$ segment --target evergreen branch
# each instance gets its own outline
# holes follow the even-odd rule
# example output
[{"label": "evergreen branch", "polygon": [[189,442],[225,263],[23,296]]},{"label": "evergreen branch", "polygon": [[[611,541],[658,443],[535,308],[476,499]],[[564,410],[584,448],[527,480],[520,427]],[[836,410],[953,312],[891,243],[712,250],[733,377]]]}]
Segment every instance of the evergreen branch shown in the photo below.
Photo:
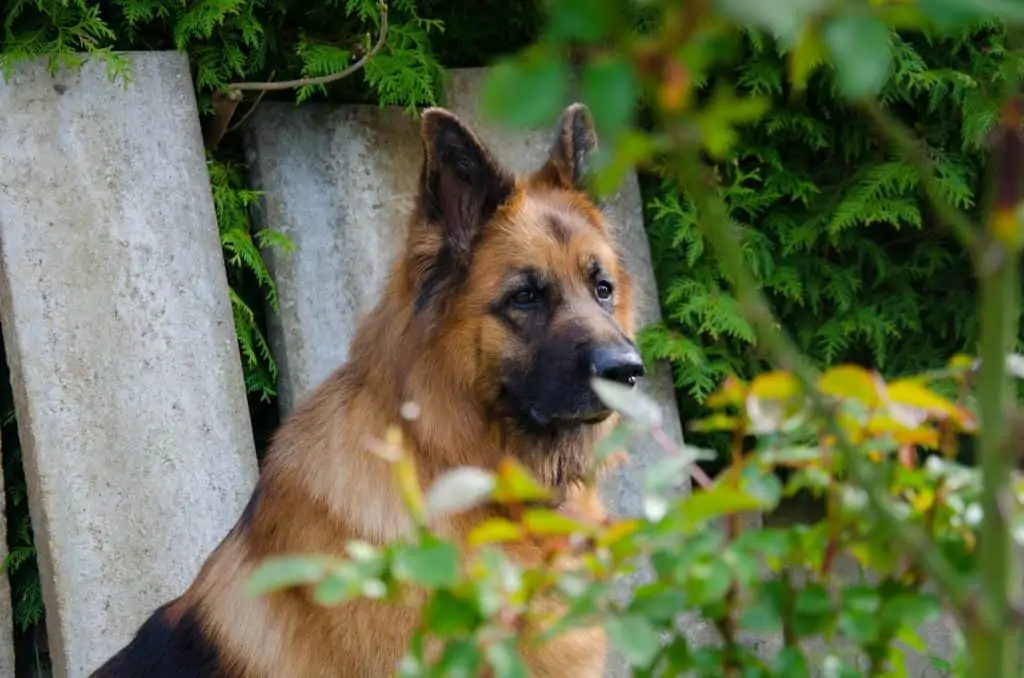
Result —
[{"label": "evergreen branch", "polygon": [[[809,399],[813,412],[821,418],[827,431],[836,441],[836,448],[853,479],[865,492],[869,507],[888,532],[920,562],[925,572],[939,584],[942,592],[950,598],[958,610],[963,610],[968,601],[968,591],[962,576],[954,569],[921,528],[902,519],[894,509],[884,484],[864,457],[857,453],[824,397],[815,385],[815,371],[774,318],[769,306],[743,257],[742,245],[730,220],[725,206],[705,177],[694,153],[679,153],[677,161],[670,168],[682,190],[688,190],[704,217],[697,222],[714,249],[721,266],[733,282],[735,293],[742,312],[756,331],[763,353],[782,369],[792,373]],[[691,134],[676,131],[678,146],[690,145]]]},{"label": "evergreen branch", "polygon": [[944,189],[922,142],[915,139],[911,131],[875,101],[865,101],[860,105],[878,129],[893,143],[898,147],[918,173],[922,185],[939,218],[950,228],[962,246],[969,251],[973,251],[976,243],[976,230],[970,219],[946,200]]},{"label": "evergreen branch", "polygon": [[377,41],[370,50],[363,55],[358,61],[339,72],[323,76],[311,77],[275,82],[248,82],[232,83],[227,86],[228,91],[273,91],[323,85],[337,81],[349,76],[359,70],[382,49],[386,41],[388,33],[388,10],[387,3],[383,0],[380,3],[380,13],[381,23],[379,36]]}]

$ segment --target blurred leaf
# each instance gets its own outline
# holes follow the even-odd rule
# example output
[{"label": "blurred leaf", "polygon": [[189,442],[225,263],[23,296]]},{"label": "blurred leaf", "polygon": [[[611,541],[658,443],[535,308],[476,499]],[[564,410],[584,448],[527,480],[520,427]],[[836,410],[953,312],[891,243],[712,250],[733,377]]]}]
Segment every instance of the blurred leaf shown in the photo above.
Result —
[{"label": "blurred leaf", "polygon": [[590,531],[588,527],[559,512],[545,509],[529,509],[523,513],[523,523],[527,530],[537,535],[566,536],[576,533],[586,533]]},{"label": "blurred leaf", "polygon": [[503,518],[491,518],[475,526],[469,535],[467,540],[469,545],[474,548],[487,544],[517,541],[526,536],[522,525]]},{"label": "blurred leaf", "polygon": [[485,503],[490,498],[495,486],[494,474],[477,468],[461,467],[445,472],[435,481],[427,492],[425,502],[428,515],[435,517],[462,512]]},{"label": "blurred leaf", "polygon": [[796,597],[794,608],[794,630],[797,635],[802,637],[822,633],[832,616],[833,610],[833,605],[828,592],[822,585],[812,583],[800,590]]},{"label": "blurred leaf", "polygon": [[855,400],[868,407],[876,407],[880,404],[879,386],[875,376],[869,371],[857,365],[837,365],[827,369],[820,377],[817,386],[818,390],[827,395],[838,398]]},{"label": "blurred leaf", "polygon": [[763,582],[754,592],[754,600],[747,606],[743,610],[739,620],[741,628],[753,632],[775,631],[781,628],[783,608],[783,588],[782,583],[776,580]]},{"label": "blurred leaf", "polygon": [[830,18],[823,28],[822,35],[833,57],[839,89],[845,96],[854,99],[877,94],[885,84],[891,72],[893,60],[893,47],[888,28],[871,14],[849,11]]},{"label": "blurred leaf", "polygon": [[704,403],[710,408],[715,409],[724,408],[730,406],[738,408],[742,407],[746,397],[747,390],[747,386],[734,376],[730,375],[725,378],[716,390],[709,394]]},{"label": "blurred leaf", "polygon": [[473,638],[451,640],[447,646],[435,666],[431,675],[443,676],[447,678],[475,678],[480,675],[482,660],[480,651]]},{"label": "blurred leaf", "polygon": [[714,4],[717,10],[741,24],[764,28],[787,43],[792,42],[802,26],[815,14],[828,6],[828,0],[788,0],[784,6],[762,0],[717,0]]},{"label": "blurred leaf", "polygon": [[484,117],[502,122],[512,127],[532,128],[553,123],[567,102],[569,71],[567,64],[559,57],[538,46],[527,50],[515,58],[499,60],[489,69],[484,82],[481,101],[481,112]]},{"label": "blurred leaf", "polygon": [[709,488],[696,491],[682,500],[673,511],[674,518],[679,521],[678,529],[687,533],[701,526],[708,521],[726,515],[756,510],[764,507],[763,502],[749,493],[720,484],[716,484]]},{"label": "blurred leaf", "polygon": [[327,557],[315,556],[280,556],[266,559],[258,566],[244,588],[247,595],[254,596],[292,587],[316,583],[322,579],[332,567],[336,566],[338,561]]},{"label": "blurred leaf", "polygon": [[697,121],[702,143],[711,157],[717,160],[724,160],[739,138],[739,133],[733,128],[737,125],[754,122],[770,109],[770,100],[764,97],[755,96],[738,98],[733,90],[725,86],[719,86],[714,90],[710,102],[700,111]]},{"label": "blurred leaf", "polygon": [[547,31],[551,39],[557,42],[596,42],[608,35],[615,21],[614,4],[605,0],[551,0],[548,6],[548,18]]},{"label": "blurred leaf", "polygon": [[526,668],[519,654],[514,638],[506,638],[499,642],[489,645],[486,650],[487,661],[494,670],[494,678],[528,678]]},{"label": "blurred leaf", "polygon": [[506,457],[499,463],[496,486],[492,496],[494,500],[501,503],[518,503],[547,500],[551,498],[551,494],[549,490],[539,483],[519,461],[512,457]]},{"label": "blurred leaf", "polygon": [[592,387],[600,399],[609,407],[648,430],[660,426],[662,418],[660,409],[657,403],[652,399],[638,390],[616,382],[594,378],[592,382]]},{"label": "blurred leaf", "polygon": [[667,588],[660,584],[655,583],[640,586],[636,589],[628,609],[632,613],[639,615],[658,623],[669,623],[686,608],[686,598],[680,590],[672,588]]},{"label": "blurred leaf", "polygon": [[621,133],[631,122],[638,94],[638,87],[632,66],[626,57],[620,55],[597,57],[585,65],[581,78],[581,89],[584,100],[592,112],[598,135],[610,141],[617,140]]},{"label": "blurred leaf", "polygon": [[392,564],[392,572],[396,579],[410,582],[430,588],[446,588],[454,586],[458,582],[459,570],[459,556],[457,548],[451,543],[438,540],[431,540],[420,545],[401,548],[394,553]]},{"label": "blurred leaf", "polygon": [[838,626],[842,633],[856,643],[862,645],[871,644],[879,639],[879,621],[876,616],[860,611],[843,609],[840,613],[838,620]]},{"label": "blurred leaf", "polygon": [[443,637],[472,632],[482,620],[473,601],[458,597],[447,590],[439,590],[430,599],[425,607],[424,616],[425,626],[430,629],[431,633]]},{"label": "blurred leaf", "polygon": [[819,33],[814,25],[808,23],[802,30],[798,39],[788,56],[788,72],[789,80],[797,91],[804,90],[811,75],[822,65],[827,62],[827,53]]},{"label": "blurred leaf", "polygon": [[776,656],[773,663],[773,671],[779,676],[785,676],[785,678],[808,678],[810,675],[808,663],[803,653],[799,647],[783,647]]},{"label": "blurred leaf", "polygon": [[1024,23],[1024,5],[1014,0],[919,0],[919,4],[929,19],[941,28],[957,28],[990,18],[997,18],[1004,22],[1019,25]]},{"label": "blurred leaf", "polygon": [[614,617],[605,621],[605,629],[612,644],[634,668],[643,668],[649,666],[660,650],[660,640],[656,629],[643,617],[636,614],[626,614],[619,617]]}]

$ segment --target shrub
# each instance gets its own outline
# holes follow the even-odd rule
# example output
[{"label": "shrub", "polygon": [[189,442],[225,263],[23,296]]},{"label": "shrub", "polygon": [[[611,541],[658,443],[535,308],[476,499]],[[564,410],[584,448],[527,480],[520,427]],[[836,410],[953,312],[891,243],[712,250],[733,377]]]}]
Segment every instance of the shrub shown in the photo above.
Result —
[{"label": "shrub", "polygon": [[[974,131],[991,130],[988,154],[969,149],[978,140],[960,126],[967,151],[951,164],[952,149],[932,149],[893,114],[906,99],[926,91],[888,77],[909,42],[994,23],[1020,27],[1024,12],[1015,2],[795,3],[786,7],[742,0],[700,5],[667,0],[636,11],[630,2],[552,2],[540,40],[494,67],[484,99],[485,109],[513,126],[554,122],[567,89],[573,60],[604,144],[592,186],[604,192],[634,165],[653,167],[673,188],[674,235],[715,257],[702,272],[728,328],[723,356],[752,345],[759,355],[738,367],[723,357],[721,374],[746,371],[750,378],[712,376],[703,388],[709,415],[693,423],[696,431],[725,433],[733,442],[728,465],[712,480],[702,481],[693,464],[710,453],[693,447],[672,450],[648,477],[644,515],[593,524],[528,504],[547,493],[511,458],[495,470],[456,468],[424,493],[395,428],[386,452],[417,528],[411,538],[378,547],[354,541],[343,558],[271,558],[252,579],[251,593],[311,584],[322,604],[337,604],[357,596],[401,600],[412,589],[428,593],[423,622],[397,672],[403,676],[475,675],[524,676],[523,646],[580,624],[601,624],[636,676],[720,675],[905,675],[904,646],[922,647],[916,630],[944,610],[956,625],[958,643],[937,661],[957,675],[1011,676],[1020,673],[1020,566],[1014,551],[1021,513],[1020,480],[1011,459],[1019,413],[1011,380],[1023,359],[1012,354],[1019,329],[1024,144],[1015,70],[986,80],[995,113]],[[867,268],[891,265],[863,231],[872,222],[918,228],[923,237],[946,232],[977,279],[979,359],[951,351],[974,331],[954,328],[928,352],[904,357],[927,365],[927,371],[894,380],[852,362],[819,370],[801,347],[825,363],[847,352],[892,354],[892,330],[865,329],[900,314],[888,302],[915,277],[904,270],[893,287],[876,289],[875,320],[855,317],[859,268],[843,276],[822,263],[758,256],[759,248],[800,247],[854,260],[864,252]],[[866,166],[843,183],[840,170],[796,143],[786,158],[750,151],[754,141],[788,113],[740,78],[736,88],[718,74],[734,60],[736,46],[757,44],[767,32],[783,47],[787,75],[779,86],[813,100],[824,86],[836,90],[822,110],[847,119],[860,114],[873,124],[842,160]],[[600,449],[601,456],[658,427],[657,409],[630,392],[596,381],[598,391],[627,421]],[[483,501],[506,503],[514,518],[481,523],[464,551],[431,531],[437,512],[462,510]],[[826,515],[807,524],[778,528],[742,527],[741,513],[773,510],[782,497],[804,489],[825,499]],[[818,326],[842,316],[846,326],[792,337],[774,318],[770,298],[785,312],[824,312]],[[623,602],[613,595],[612,584],[647,561],[654,577]],[[550,556],[538,567],[514,562],[503,547],[518,540],[535,542]],[[840,557],[866,564],[873,575],[854,584],[835,573]],[[831,219],[807,212],[798,195],[817,201],[825,186],[831,195]],[[956,462],[960,442],[976,435],[980,469]],[[967,190],[985,158],[992,190],[978,201]],[[744,637],[749,633],[775,635],[778,645],[755,653]],[[706,622],[715,633],[703,637],[678,621],[685,614]],[[562,602],[560,614],[543,618],[533,602],[545,598]],[[700,486],[688,497],[672,490],[689,472]],[[634,125],[641,101],[650,105],[648,127]],[[735,222],[767,214],[759,232]],[[423,651],[430,640],[442,643],[436,662]],[[840,123],[834,137],[851,144],[853,132]],[[738,130],[757,120],[762,126],[746,137]],[[913,199],[919,189],[929,200],[926,211]],[[784,183],[783,168],[806,178]],[[715,173],[704,158],[733,168]],[[813,638],[827,642],[826,651],[811,651]]]}]

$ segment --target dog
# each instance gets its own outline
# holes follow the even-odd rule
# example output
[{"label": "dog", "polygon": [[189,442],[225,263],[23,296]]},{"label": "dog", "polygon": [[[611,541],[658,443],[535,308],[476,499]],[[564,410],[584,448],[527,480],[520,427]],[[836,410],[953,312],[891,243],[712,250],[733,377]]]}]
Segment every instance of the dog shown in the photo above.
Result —
[{"label": "dog", "polygon": [[[602,519],[601,499],[584,481],[595,470],[594,444],[614,426],[618,416],[599,399],[591,386],[594,376],[634,386],[646,371],[635,341],[633,285],[610,227],[586,189],[587,161],[598,142],[590,111],[581,103],[564,108],[547,160],[532,173],[517,175],[501,165],[483,143],[451,112],[435,107],[422,111],[420,131],[424,155],[403,253],[396,258],[378,304],[360,320],[347,361],[306,397],[276,432],[251,499],[235,525],[207,559],[187,591],[155,610],[129,643],[92,674],[93,678],[287,678],[384,678],[393,675],[419,619],[416,609],[378,600],[358,599],[333,607],[317,604],[305,588],[249,597],[242,590],[261,561],[274,555],[312,553],[343,555],[346,542],[357,539],[380,545],[407,535],[413,526],[385,460],[367,451],[364,440],[382,438],[389,426],[399,425],[424,485],[459,465],[494,469],[505,456],[513,456],[561,499],[560,510]],[[521,650],[529,673],[539,678],[599,678],[604,668],[607,641],[600,627],[568,630],[544,644]],[[498,509],[483,507],[443,519],[433,528],[453,540],[463,539],[474,526]],[[525,564],[540,558],[536,546],[509,545],[510,556]],[[408,401],[417,404],[420,416],[403,420],[399,413]]]}]

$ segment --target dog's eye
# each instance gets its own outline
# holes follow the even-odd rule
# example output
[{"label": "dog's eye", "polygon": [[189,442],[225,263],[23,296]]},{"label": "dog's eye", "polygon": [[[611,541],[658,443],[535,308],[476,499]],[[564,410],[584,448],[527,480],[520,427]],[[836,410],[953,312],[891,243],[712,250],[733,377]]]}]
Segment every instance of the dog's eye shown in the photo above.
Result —
[{"label": "dog's eye", "polygon": [[517,291],[511,296],[510,301],[513,306],[519,308],[529,308],[535,305],[539,300],[539,296],[536,290],[528,288]]},{"label": "dog's eye", "polygon": [[595,287],[595,291],[596,295],[599,300],[605,301],[611,298],[613,291],[613,287],[611,283],[607,281],[599,281]]}]

